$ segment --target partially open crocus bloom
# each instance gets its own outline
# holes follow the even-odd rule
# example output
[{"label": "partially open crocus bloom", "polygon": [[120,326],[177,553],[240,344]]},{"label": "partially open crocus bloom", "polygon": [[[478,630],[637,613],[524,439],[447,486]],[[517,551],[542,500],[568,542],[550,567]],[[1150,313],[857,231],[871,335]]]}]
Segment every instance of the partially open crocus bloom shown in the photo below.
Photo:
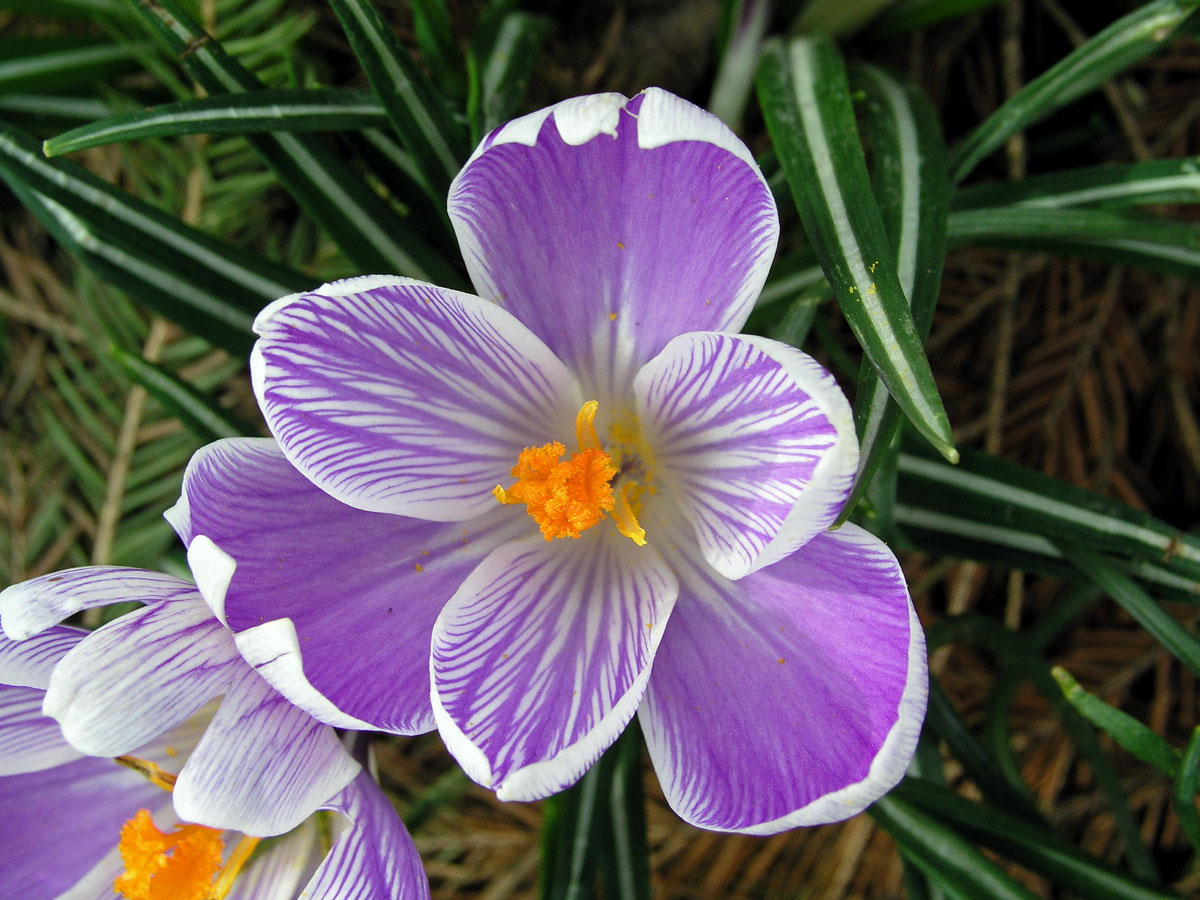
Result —
[{"label": "partially open crocus bloom", "polygon": [[28,900],[85,900],[122,897],[132,900],[349,900],[428,897],[428,889],[415,848],[386,797],[364,771],[320,806],[337,814],[328,822],[333,846],[322,843],[322,823],[310,817],[284,836],[266,844],[236,832],[180,822],[170,801],[179,768],[195,750],[210,717],[203,711],[119,760],[85,756],[64,740],[58,723],[40,712],[52,670],[87,633],[67,628],[52,628],[20,644],[0,636],[0,864],[6,896]]},{"label": "partially open crocus bloom", "polygon": [[[774,255],[779,225],[772,196],[746,147],[713,116],[659,89],[628,99],[612,93],[570,100],[509,123],[486,138],[450,187],[449,210],[478,297],[388,275],[351,279],[276,301],[259,315],[251,372],[259,403],[278,443],[232,440],[196,456],[172,520],[185,539],[204,543],[193,559],[202,590],[224,609],[242,651],[283,694],[331,722],[405,733],[436,725],[465,771],[506,799],[537,799],[573,783],[637,713],[670,804],[688,821],[713,829],[763,833],[851,816],[897,783],[913,752],[927,696],[924,642],[900,569],[885,545],[854,525],[828,532],[849,490],[858,455],[850,410],[832,377],[803,352],[764,338],[739,335]],[[413,647],[432,642],[428,674],[413,664]]]}]

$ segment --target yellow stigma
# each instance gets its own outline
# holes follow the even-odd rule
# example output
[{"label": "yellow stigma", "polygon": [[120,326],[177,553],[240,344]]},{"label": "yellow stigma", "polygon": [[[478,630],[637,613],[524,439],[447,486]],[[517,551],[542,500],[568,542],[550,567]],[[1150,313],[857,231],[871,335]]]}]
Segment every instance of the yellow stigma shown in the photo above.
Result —
[{"label": "yellow stigma", "polygon": [[196,825],[181,825],[168,834],[159,831],[147,810],[141,809],[121,830],[119,850],[126,871],[114,881],[114,890],[129,900],[205,900],[210,896],[214,877],[221,867],[223,847],[222,833],[218,830]]},{"label": "yellow stigma", "polygon": [[507,504],[525,503],[528,513],[538,524],[546,541],[564,537],[577,537],[612,512],[621,533],[644,545],[644,531],[638,525],[628,501],[628,485],[614,494],[612,483],[619,471],[611,456],[602,449],[594,423],[598,401],[589,401],[581,407],[576,420],[576,440],[580,449],[567,460],[560,459],[567,452],[563,443],[555,442],[523,449],[510,473],[517,482],[507,489],[499,485],[492,491],[499,502]]}]

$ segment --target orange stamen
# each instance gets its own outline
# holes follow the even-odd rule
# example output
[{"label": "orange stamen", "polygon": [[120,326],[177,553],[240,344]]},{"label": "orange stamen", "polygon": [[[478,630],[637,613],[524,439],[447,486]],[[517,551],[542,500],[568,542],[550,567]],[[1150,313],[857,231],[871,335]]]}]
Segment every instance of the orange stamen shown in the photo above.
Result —
[{"label": "orange stamen", "polygon": [[223,844],[221,831],[197,825],[181,825],[169,834],[159,831],[147,810],[142,809],[122,827],[119,848],[126,871],[114,881],[114,890],[129,900],[204,900],[209,897],[215,875],[221,867]]},{"label": "orange stamen", "polygon": [[538,447],[529,447],[523,450],[511,472],[517,483],[507,489],[497,486],[493,493],[501,503],[525,503],[529,514],[539,525],[544,538],[548,541],[561,537],[578,538],[583,531],[596,524],[615,506],[611,482],[618,470],[611,463],[611,458],[601,450],[589,447],[574,454],[569,460],[559,461],[565,450],[564,444],[554,442]]}]

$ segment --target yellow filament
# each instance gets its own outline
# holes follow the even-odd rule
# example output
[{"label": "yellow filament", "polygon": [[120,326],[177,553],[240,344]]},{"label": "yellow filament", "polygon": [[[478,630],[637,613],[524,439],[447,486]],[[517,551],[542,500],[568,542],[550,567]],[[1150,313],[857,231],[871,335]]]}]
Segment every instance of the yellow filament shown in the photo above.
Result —
[{"label": "yellow filament", "polygon": [[581,450],[586,448],[601,449],[600,440],[594,425],[594,419],[599,406],[598,401],[593,400],[585,402],[578,412],[576,422],[576,432],[577,444]]},{"label": "yellow filament", "polygon": [[127,755],[114,758],[116,762],[137,771],[157,786],[169,792],[173,791],[178,776],[164,770],[154,762]]},{"label": "yellow filament", "polygon": [[231,854],[209,896],[209,900],[224,900],[233,886],[234,880],[250,858],[260,839],[256,837],[243,836]]},{"label": "yellow filament", "polygon": [[634,541],[639,547],[646,544],[645,531],[638,522],[630,497],[637,486],[634,482],[626,482],[617,493],[612,514],[618,529],[622,535]]}]

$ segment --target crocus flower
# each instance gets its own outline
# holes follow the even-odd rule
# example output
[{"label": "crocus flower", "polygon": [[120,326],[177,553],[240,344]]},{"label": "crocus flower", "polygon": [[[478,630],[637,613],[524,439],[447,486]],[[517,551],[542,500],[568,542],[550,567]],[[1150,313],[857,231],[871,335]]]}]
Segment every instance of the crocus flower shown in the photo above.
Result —
[{"label": "crocus flower", "polygon": [[[897,562],[883,543],[851,524],[829,533],[851,483],[858,454],[850,410],[832,377],[804,353],[776,341],[738,334],[765,279],[779,235],[775,203],[747,148],[716,118],[666,92],[652,88],[631,99],[611,93],[569,100],[509,123],[486,137],[451,185],[449,210],[477,297],[390,275],[351,279],[278,300],[258,315],[251,374],[258,401],[277,442],[242,440],[213,444],[194,459],[172,521],[188,543],[201,589],[225,614],[244,656],[290,700],[334,723],[408,733],[436,726],[467,773],[505,799],[536,799],[573,783],[637,713],[669,802],[684,819],[706,828],[761,833],[845,818],[896,784],[913,753],[926,699],[925,643]],[[414,662],[416,646],[431,646],[428,673]]]},{"label": "crocus flower", "polygon": [[0,863],[6,895],[29,900],[86,900],[123,897],[133,900],[282,900],[368,900],[428,897],[428,889],[415,848],[386,797],[364,771],[321,806],[336,813],[329,825],[334,840],[327,855],[319,823],[311,817],[284,836],[262,846],[244,834],[179,822],[169,792],[179,766],[193,753],[210,718],[203,711],[119,760],[85,756],[65,741],[57,722],[39,712],[53,669],[87,634],[60,626],[20,643],[0,637]]}]

